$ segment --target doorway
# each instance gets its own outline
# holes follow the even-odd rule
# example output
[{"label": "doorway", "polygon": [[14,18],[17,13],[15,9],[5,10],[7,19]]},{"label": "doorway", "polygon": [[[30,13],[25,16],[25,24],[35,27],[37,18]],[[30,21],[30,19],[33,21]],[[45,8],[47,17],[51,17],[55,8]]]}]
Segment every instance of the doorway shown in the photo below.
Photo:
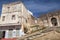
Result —
[{"label": "doorway", "polygon": [[2,38],[5,38],[5,31],[3,31],[3,33],[2,36],[3,34]]},{"label": "doorway", "polygon": [[0,38],[5,38],[5,31],[0,31]]},{"label": "doorway", "polygon": [[25,26],[24,28],[24,33],[26,33],[27,35],[28,30]]},{"label": "doorway", "polygon": [[57,20],[56,18],[51,18],[51,22],[53,26],[57,26],[58,25]]}]

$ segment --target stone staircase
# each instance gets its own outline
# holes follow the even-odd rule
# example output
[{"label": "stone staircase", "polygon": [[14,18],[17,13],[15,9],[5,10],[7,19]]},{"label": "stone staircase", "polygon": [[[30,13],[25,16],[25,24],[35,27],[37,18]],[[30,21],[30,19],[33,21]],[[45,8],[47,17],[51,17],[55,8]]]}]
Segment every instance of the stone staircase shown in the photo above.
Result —
[{"label": "stone staircase", "polygon": [[45,29],[41,31],[41,30],[38,31],[34,33],[23,36],[17,39],[18,40],[32,40],[36,38],[40,37],[44,35],[48,32],[55,31],[60,31],[57,29],[60,29],[60,27],[49,27]]}]

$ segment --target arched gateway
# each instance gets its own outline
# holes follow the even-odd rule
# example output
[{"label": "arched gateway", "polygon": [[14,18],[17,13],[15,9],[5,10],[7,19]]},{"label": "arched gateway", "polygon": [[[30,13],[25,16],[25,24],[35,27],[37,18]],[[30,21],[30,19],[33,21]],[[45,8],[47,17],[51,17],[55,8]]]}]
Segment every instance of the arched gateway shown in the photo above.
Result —
[{"label": "arched gateway", "polygon": [[57,20],[57,19],[53,17],[52,19],[51,17],[51,22],[53,26],[57,26],[58,25]]}]

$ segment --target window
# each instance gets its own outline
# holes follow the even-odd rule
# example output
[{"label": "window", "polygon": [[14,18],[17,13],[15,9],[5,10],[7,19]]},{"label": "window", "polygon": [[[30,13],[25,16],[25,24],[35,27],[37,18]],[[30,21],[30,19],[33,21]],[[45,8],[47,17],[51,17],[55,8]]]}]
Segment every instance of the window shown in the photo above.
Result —
[{"label": "window", "polygon": [[27,24],[27,19],[26,22]]},{"label": "window", "polygon": [[12,15],[12,20],[15,20],[15,15]]},{"label": "window", "polygon": [[10,9],[10,7],[7,8]]},{"label": "window", "polygon": [[6,7],[8,8],[8,13],[10,8],[10,7]]},{"label": "window", "polygon": [[3,22],[5,20],[5,16],[3,16],[2,19]]}]

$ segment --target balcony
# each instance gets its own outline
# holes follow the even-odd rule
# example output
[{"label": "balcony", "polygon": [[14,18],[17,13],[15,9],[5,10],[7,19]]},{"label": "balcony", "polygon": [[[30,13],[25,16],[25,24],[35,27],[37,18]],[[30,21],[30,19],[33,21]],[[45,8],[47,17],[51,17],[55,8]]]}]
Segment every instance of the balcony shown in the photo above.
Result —
[{"label": "balcony", "polygon": [[6,26],[17,25],[22,25],[19,23],[7,23],[5,24],[0,24],[0,26]]}]

